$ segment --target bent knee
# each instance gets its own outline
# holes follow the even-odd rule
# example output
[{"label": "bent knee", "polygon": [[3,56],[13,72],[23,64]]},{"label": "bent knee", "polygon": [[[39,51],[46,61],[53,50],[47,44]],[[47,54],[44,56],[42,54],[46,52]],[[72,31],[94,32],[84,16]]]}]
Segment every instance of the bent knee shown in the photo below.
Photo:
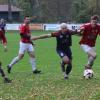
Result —
[{"label": "bent knee", "polygon": [[18,58],[19,60],[23,59],[24,55],[19,55]]},{"label": "bent knee", "polygon": [[95,60],[97,58],[97,54],[96,53],[92,56]]},{"label": "bent knee", "polygon": [[65,57],[62,59],[65,64],[68,64],[72,61],[67,57]]}]

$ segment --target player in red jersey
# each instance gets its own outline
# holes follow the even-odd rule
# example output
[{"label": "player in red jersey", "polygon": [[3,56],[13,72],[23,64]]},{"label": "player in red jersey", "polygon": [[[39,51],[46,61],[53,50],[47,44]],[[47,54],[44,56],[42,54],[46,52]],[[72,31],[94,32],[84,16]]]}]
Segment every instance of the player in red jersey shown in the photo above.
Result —
[{"label": "player in red jersey", "polygon": [[34,50],[32,41],[30,40],[31,36],[30,27],[29,29],[30,17],[28,16],[26,16],[24,20],[24,22],[20,27],[20,34],[21,38],[20,43],[19,53],[17,57],[15,57],[7,67],[8,69],[8,73],[12,72],[11,71],[12,66],[22,59],[24,56],[25,52],[29,52],[28,53],[30,57],[30,62],[32,66],[33,73],[35,73],[36,74],[42,72],[36,69],[36,64]]},{"label": "player in red jersey", "polygon": [[100,18],[96,15],[95,15],[91,17],[91,19],[90,23],[85,24],[80,27],[80,30],[82,34],[81,33],[82,37],[80,41],[80,45],[84,52],[86,52],[88,56],[88,61],[85,67],[85,69],[92,69],[93,64],[95,59],[96,59],[96,55],[95,46],[96,40],[98,35],[100,35],[100,25],[97,23],[99,19]]},{"label": "player in red jersey", "polygon": [[0,29],[0,40],[3,45],[5,53],[7,50],[7,40],[4,33],[3,32],[1,28]]}]

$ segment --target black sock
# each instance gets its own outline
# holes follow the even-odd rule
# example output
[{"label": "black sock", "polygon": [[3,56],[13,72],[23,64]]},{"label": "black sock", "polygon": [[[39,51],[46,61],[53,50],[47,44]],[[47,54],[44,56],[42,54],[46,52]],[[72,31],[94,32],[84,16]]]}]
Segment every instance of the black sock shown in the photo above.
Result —
[{"label": "black sock", "polygon": [[1,67],[0,65],[0,72],[3,78],[4,76],[5,78],[5,74],[2,68]]},{"label": "black sock", "polygon": [[61,62],[61,66],[62,72],[65,72],[65,66],[64,62]]},{"label": "black sock", "polygon": [[70,62],[67,66],[66,71],[67,76],[71,71],[72,69],[72,64]]}]

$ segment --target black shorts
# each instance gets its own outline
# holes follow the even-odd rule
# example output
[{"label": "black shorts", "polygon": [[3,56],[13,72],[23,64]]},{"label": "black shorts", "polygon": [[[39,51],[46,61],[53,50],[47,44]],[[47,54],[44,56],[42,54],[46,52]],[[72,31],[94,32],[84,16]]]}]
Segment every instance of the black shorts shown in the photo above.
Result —
[{"label": "black shorts", "polygon": [[72,53],[70,47],[67,48],[63,50],[64,49],[56,49],[57,52],[62,59],[65,55],[66,56],[70,59],[72,59]]}]

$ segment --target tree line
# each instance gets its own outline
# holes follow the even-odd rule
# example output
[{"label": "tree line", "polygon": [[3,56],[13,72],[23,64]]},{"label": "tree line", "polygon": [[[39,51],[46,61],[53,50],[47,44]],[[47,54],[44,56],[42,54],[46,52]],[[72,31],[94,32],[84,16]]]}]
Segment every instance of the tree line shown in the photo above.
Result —
[{"label": "tree line", "polygon": [[[42,22],[40,23],[49,22],[47,23],[52,22],[58,23],[61,22],[79,22],[81,23],[89,21],[91,15],[96,14],[100,15],[99,8],[100,10],[100,0],[10,0],[11,2],[11,4],[15,5],[23,10],[21,13],[21,15],[22,17],[28,15],[34,18],[33,22]],[[0,4],[6,3],[7,4],[9,0],[0,0]]]}]

